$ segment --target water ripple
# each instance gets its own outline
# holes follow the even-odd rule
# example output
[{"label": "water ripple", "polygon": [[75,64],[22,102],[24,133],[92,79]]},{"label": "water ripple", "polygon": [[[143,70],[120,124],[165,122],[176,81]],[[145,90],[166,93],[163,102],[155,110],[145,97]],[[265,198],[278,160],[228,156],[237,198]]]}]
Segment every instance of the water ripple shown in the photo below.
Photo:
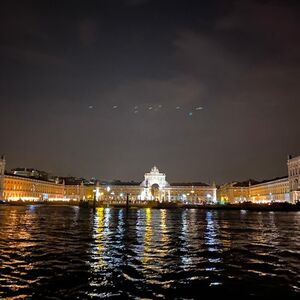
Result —
[{"label": "water ripple", "polygon": [[210,211],[191,209],[160,210],[156,209],[125,210],[123,209],[99,208],[95,211],[73,207],[34,206],[0,206],[0,298],[22,299],[27,298],[59,299],[66,298],[74,298],[83,299],[108,297],[115,298],[196,298],[207,293],[211,296],[242,295],[300,297],[300,238],[299,213],[285,212]]}]

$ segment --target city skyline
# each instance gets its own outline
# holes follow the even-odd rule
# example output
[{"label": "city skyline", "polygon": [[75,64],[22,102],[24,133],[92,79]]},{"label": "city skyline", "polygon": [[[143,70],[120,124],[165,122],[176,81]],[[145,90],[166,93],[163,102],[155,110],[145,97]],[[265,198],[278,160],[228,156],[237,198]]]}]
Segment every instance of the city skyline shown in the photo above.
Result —
[{"label": "city skyline", "polygon": [[287,176],[274,178],[260,182],[252,179],[243,182],[231,181],[218,186],[214,182],[209,184],[202,182],[171,182],[167,180],[166,173],[160,171],[157,166],[153,166],[149,172],[144,173],[144,181],[125,181],[115,180],[110,182],[97,179],[89,180],[82,178],[49,176],[47,172],[31,169],[17,168],[5,173],[6,165],[6,160],[3,155],[0,160],[0,197],[1,201],[8,201],[21,204],[28,203],[57,203],[81,205],[84,200],[86,205],[112,205],[121,206],[128,205],[130,197],[131,204],[143,207],[150,205],[174,205],[178,207],[183,205],[192,206],[235,204],[240,206],[244,203],[261,204],[267,205],[277,203],[294,204],[298,205],[300,197],[299,185],[300,181],[300,156],[293,157],[289,155],[287,163]]},{"label": "city skyline", "polygon": [[[5,155],[0,156],[5,162],[5,169],[6,173],[23,177],[41,178],[44,180],[55,180],[55,178],[65,179],[69,178],[78,179],[88,182],[88,181],[99,182],[103,184],[107,184],[122,183],[126,184],[131,183],[142,183],[141,175],[138,179],[127,178],[121,179],[116,177],[112,178],[108,178],[92,176],[93,177],[76,176],[73,174],[62,175],[60,174],[50,172],[46,170],[40,170],[36,168],[30,167],[23,167],[7,168],[7,161]],[[288,178],[289,174],[287,168],[283,174],[268,178],[251,178],[251,177],[240,179],[242,178],[236,178],[229,180],[226,182],[217,182],[214,180],[209,179],[206,181],[199,178],[195,180],[184,180],[183,178],[179,178],[179,180],[170,180],[170,183],[188,183],[214,185],[220,186],[224,184],[233,183],[237,183],[244,184],[248,181],[249,185],[253,184],[258,184],[285,178]],[[300,156],[288,155],[287,160],[287,164],[291,158],[296,158]],[[158,168],[154,163],[151,167]],[[22,173],[29,173],[25,174]]]},{"label": "city skyline", "polygon": [[49,171],[53,174],[126,180],[138,180],[145,170],[155,164],[172,176],[170,181],[214,181],[220,183],[251,178],[260,180],[285,175],[287,154],[298,155],[300,147],[298,119],[300,86],[299,81],[300,44],[298,39],[299,17],[299,4],[295,1],[211,1],[205,4],[198,1],[115,0],[117,1],[91,1],[87,4],[77,0],[70,5],[63,1],[25,1],[3,1],[0,5],[0,17],[2,25],[0,29],[0,89],[1,109],[0,128],[1,152],[7,155],[9,168],[26,166]]}]

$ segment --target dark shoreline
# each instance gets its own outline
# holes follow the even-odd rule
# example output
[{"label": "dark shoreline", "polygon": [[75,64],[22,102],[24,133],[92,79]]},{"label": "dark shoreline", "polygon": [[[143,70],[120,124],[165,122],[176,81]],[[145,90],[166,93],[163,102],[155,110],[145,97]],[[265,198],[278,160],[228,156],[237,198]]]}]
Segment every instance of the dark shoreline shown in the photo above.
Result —
[{"label": "dark shoreline", "polygon": [[[128,207],[126,204],[109,204],[97,203],[96,207],[125,208],[139,209],[140,208],[165,209],[193,209],[216,210],[236,210],[259,211],[300,211],[300,203],[294,204],[284,203],[262,204],[245,203],[239,204],[231,204],[201,205],[170,203],[158,203],[142,204],[130,203]],[[93,208],[93,202],[84,202],[72,201],[67,203],[65,202],[28,202],[18,201],[16,202],[2,202],[0,205],[11,206],[26,206],[30,205],[53,206],[78,206],[82,208]]]}]

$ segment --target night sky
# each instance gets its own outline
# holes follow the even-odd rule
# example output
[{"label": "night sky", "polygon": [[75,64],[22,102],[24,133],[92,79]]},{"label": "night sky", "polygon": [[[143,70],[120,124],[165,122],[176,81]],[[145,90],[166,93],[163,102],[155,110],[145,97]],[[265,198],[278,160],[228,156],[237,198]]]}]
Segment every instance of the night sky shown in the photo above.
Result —
[{"label": "night sky", "polygon": [[61,175],[69,175],[104,179],[143,180],[143,174],[155,164],[166,174],[169,181],[198,181],[222,183],[230,180],[265,179],[287,174],[286,161],[288,154],[300,155],[300,1],[190,1],[144,0],[44,1],[0,1],[0,96],[1,106],[0,129],[0,153],[7,155],[8,169],[16,167],[32,167]]}]

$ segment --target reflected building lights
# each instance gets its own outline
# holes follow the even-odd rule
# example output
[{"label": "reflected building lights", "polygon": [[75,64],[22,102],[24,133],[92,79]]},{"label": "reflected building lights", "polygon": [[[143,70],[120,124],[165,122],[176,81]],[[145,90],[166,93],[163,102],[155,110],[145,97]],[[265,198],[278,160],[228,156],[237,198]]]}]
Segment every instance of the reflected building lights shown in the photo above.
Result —
[{"label": "reflected building lights", "polygon": [[158,247],[156,247],[152,250],[156,253],[155,254],[160,256],[161,257],[168,255],[169,247],[168,243],[169,243],[168,227],[167,222],[167,211],[166,209],[162,209],[159,211],[160,219],[160,223],[159,227],[156,227],[157,231],[159,235],[159,239],[158,237],[156,240],[155,235],[153,237],[158,245]]},{"label": "reflected building lights", "polygon": [[190,266],[192,262],[191,255],[188,247],[189,239],[188,225],[187,214],[187,210],[184,210],[181,215],[182,216],[181,221],[181,238],[182,246],[181,250],[184,254],[181,256],[181,260],[183,268],[183,269],[187,270]]},{"label": "reflected building lights", "polygon": [[269,220],[270,225],[269,227],[270,231],[270,235],[269,244],[271,241],[271,243],[276,245],[279,243],[276,241],[279,236],[278,229],[275,222],[275,216],[274,212],[269,212]]},{"label": "reflected building lights", "polygon": [[[60,293],[68,293],[76,298],[85,297],[142,297],[154,298],[175,296],[181,298],[189,296],[193,298],[200,297],[201,291],[214,294],[233,290],[237,293],[245,292],[256,294],[259,290],[263,292],[270,288],[270,283],[278,283],[278,288],[273,291],[289,292],[293,289],[297,289],[299,231],[298,229],[300,212],[247,212],[218,210],[178,209],[137,209],[101,208],[91,209],[70,207],[50,208],[46,206],[2,206],[0,210],[0,226],[1,254],[4,259],[0,270],[3,274],[1,287],[8,290],[9,295],[3,294],[1,296],[13,297],[18,294],[30,297],[32,293],[48,297],[59,297]],[[53,292],[53,282],[61,282],[62,288]],[[198,295],[187,290],[198,287]],[[226,246],[224,240],[233,243]]]},{"label": "reflected building lights", "polygon": [[217,234],[216,231],[215,222],[213,218],[213,215],[211,211],[207,211],[206,214],[206,221],[207,223],[205,235],[205,242],[208,247],[208,251],[214,252],[217,251],[216,247],[212,247],[218,245],[218,241],[216,238]]},{"label": "reflected building lights", "polygon": [[161,220],[160,224],[161,232],[161,242],[164,244],[168,242],[168,233],[166,219],[167,213],[166,209],[161,209],[160,212],[160,216]]},{"label": "reflected building lights", "polygon": [[223,246],[223,248],[227,250],[228,249],[232,246],[232,239],[231,235],[232,233],[230,225],[228,221],[229,220],[223,219],[222,220],[220,223],[220,236],[221,242]]},{"label": "reflected building lights", "polygon": [[143,260],[144,252],[144,245],[143,247],[144,241],[144,221],[143,217],[145,213],[144,210],[137,210],[136,213],[137,216],[136,221],[136,227],[135,225],[136,231],[136,243],[137,244],[133,245],[134,249],[137,254],[138,258],[142,261]]},{"label": "reflected building lights", "polygon": [[75,224],[77,224],[79,215],[79,210],[80,210],[78,206],[73,206],[74,218],[73,217],[74,223]]},{"label": "reflected building lights", "polygon": [[[215,253],[219,253],[220,249],[219,250],[220,242],[218,238],[217,239],[218,233],[218,226],[217,222],[214,218],[213,212],[207,210],[206,215],[206,222],[207,222],[205,234],[205,243],[207,246],[208,251],[214,253],[212,257],[211,256],[206,260],[210,263],[205,269],[205,271],[211,272],[215,273],[216,271],[221,272],[221,269],[218,267],[222,261],[221,255],[220,253],[220,257],[215,257]],[[222,285],[223,283],[218,281],[214,281],[217,279],[214,277],[212,277],[213,282],[210,282],[210,286]]]},{"label": "reflected building lights", "polygon": [[93,256],[98,258],[98,262],[93,263],[92,267],[97,270],[100,269],[105,266],[105,263],[103,258],[104,246],[104,208],[101,207],[96,209],[95,220],[95,226],[94,224],[95,231],[94,238],[96,246],[95,253],[94,251]]},{"label": "reflected building lights", "polygon": [[143,262],[146,263],[150,260],[149,253],[150,255],[151,249],[152,231],[151,221],[152,217],[152,211],[150,208],[146,208],[145,211],[145,223],[144,242],[144,249]]},{"label": "reflected building lights", "polygon": [[104,211],[104,235],[107,236],[110,232],[110,228],[109,224],[110,226],[111,209],[109,208],[105,208]]},{"label": "reflected building lights", "polygon": [[123,209],[120,209],[118,213],[118,220],[117,231],[120,236],[120,238],[123,238],[125,229],[124,226],[124,213]]}]

